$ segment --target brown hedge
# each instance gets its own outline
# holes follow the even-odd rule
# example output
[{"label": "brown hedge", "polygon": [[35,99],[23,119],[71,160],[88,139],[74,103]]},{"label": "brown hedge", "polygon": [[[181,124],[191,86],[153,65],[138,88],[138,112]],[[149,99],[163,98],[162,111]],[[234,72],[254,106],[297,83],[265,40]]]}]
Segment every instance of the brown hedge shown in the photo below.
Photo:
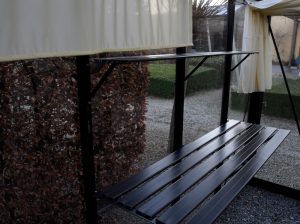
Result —
[{"label": "brown hedge", "polygon": [[[132,166],[137,159],[138,155],[143,152],[145,144],[145,126],[146,96],[148,84],[148,72],[147,67],[143,64],[131,64],[119,65],[113,72],[96,96],[92,103],[93,115],[94,139],[96,155],[96,163],[97,181],[99,188],[106,186],[119,181],[135,171],[135,168]],[[93,84],[95,84],[103,74],[103,72],[94,74]],[[105,71],[108,67],[106,66],[100,71]]]},{"label": "brown hedge", "polygon": [[[84,206],[82,190],[82,170],[80,156],[79,127],[77,105],[77,91],[74,58],[54,58],[8,63],[1,63],[0,68],[0,163],[1,172],[0,179],[0,223],[84,223]],[[112,183],[129,174],[133,169],[133,163],[139,153],[143,152],[144,142],[144,126],[145,98],[147,82],[147,72],[144,66],[138,65],[126,65],[116,70],[103,87],[103,91],[97,95],[93,102],[93,115],[97,179],[98,187]],[[93,83],[97,82],[102,73],[95,73],[93,77]]]}]

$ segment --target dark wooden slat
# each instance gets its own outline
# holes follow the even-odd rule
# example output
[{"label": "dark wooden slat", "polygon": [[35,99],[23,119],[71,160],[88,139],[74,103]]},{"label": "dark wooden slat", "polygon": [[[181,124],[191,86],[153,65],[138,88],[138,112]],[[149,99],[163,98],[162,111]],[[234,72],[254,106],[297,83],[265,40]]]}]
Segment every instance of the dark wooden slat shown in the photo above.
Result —
[{"label": "dark wooden slat", "polygon": [[225,180],[244,162],[252,155],[263,142],[267,140],[276,129],[274,128],[267,128],[262,130],[260,134],[247,144],[244,149],[237,154],[233,156],[233,158],[228,160],[221,166],[215,171],[202,181],[198,186],[188,193],[178,202],[168,209],[157,219],[158,223],[173,224],[178,223],[181,221],[194,209],[211,193]]},{"label": "dark wooden slat", "polygon": [[131,56],[116,57],[104,58],[97,58],[92,60],[97,61],[98,61],[102,63],[108,63],[115,62],[119,63],[138,62],[152,61],[163,60],[168,60],[186,58],[206,57],[219,56],[230,55],[251,54],[256,54],[259,52],[251,51],[221,51],[219,52],[197,52],[193,53],[175,54],[171,54],[151,55]]},{"label": "dark wooden slat", "polygon": [[174,164],[181,159],[187,156],[197,149],[224,133],[238,124],[240,122],[235,120],[230,120],[224,125],[217,128],[203,136],[195,141],[184,146],[180,149],[175,152],[170,154],[161,160],[157,162],[135,175],[120,183],[108,188],[103,191],[103,194],[108,197],[114,199],[118,198],[122,194],[127,192],[139,185],[141,183],[147,180],[168,167]]},{"label": "dark wooden slat", "polygon": [[267,160],[272,154],[289,133],[289,131],[285,130],[279,130],[266,145],[264,145],[246,165],[220,190],[199,212],[190,222],[190,224],[208,224],[213,222],[216,218],[236,196],[257,172],[260,168]]},{"label": "dark wooden slat", "polygon": [[125,206],[129,208],[134,208],[138,204],[157,191],[168,184],[187,171],[192,167],[212,153],[224,146],[228,142],[249,127],[249,124],[242,123],[232,129],[213,141],[206,145],[198,151],[192,154],[179,163],[162,173],[152,179],[146,183],[141,187],[129,193],[120,199],[119,202]]},{"label": "dark wooden slat", "polygon": [[242,146],[250,139],[256,135],[262,128],[262,126],[255,125],[248,129],[246,132],[239,136],[215,154],[194,168],[182,178],[176,182],[166,188],[157,195],[151,199],[143,205],[136,209],[138,213],[148,218],[153,218],[156,214],[173,201],[202,178],[209,172],[215,168],[220,164],[233,153]]}]

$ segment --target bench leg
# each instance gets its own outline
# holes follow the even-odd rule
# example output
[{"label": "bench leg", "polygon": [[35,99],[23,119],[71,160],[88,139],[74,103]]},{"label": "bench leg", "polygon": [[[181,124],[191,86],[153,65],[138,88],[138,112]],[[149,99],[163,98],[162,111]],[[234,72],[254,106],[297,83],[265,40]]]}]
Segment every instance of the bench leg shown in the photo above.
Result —
[{"label": "bench leg", "polygon": [[260,124],[262,111],[263,106],[264,94],[263,92],[254,92],[250,94],[248,114],[247,122],[255,124]]}]

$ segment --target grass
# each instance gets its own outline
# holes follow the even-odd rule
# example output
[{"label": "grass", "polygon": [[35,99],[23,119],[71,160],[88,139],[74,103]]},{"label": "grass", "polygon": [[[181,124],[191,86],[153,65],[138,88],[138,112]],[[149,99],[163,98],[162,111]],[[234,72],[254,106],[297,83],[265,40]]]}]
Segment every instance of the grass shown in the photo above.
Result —
[{"label": "grass", "polygon": [[[149,94],[155,96],[166,98],[170,98],[174,97],[175,77],[175,64],[158,64],[149,64],[150,80]],[[187,87],[186,94],[188,95],[193,93],[204,89],[219,88],[221,85],[221,78],[217,73],[216,69],[205,67],[201,67],[190,77],[187,83]],[[193,66],[189,66],[189,71],[195,67]]]},{"label": "grass", "polygon": [[[273,85],[272,89],[267,92],[273,93],[282,94],[287,94],[287,91],[283,78],[273,78]],[[292,95],[296,96],[300,96],[300,80],[296,80],[288,79],[288,82]]]},{"label": "grass", "polygon": [[[273,78],[273,85],[272,89],[267,91],[264,96],[264,102],[263,113],[279,117],[293,119],[293,115],[291,105],[287,93],[286,87],[282,78]],[[300,80],[296,80],[288,79],[288,82],[294,102],[296,109],[297,114],[300,114]],[[235,92],[231,92],[231,108],[238,110],[244,110],[247,100],[246,94],[239,94]]]},{"label": "grass", "polygon": [[[224,65],[225,57],[223,56],[218,56],[214,57],[212,57],[208,58],[205,62],[205,65],[208,65],[209,67],[216,66],[216,65],[221,66],[223,67]],[[195,58],[191,58],[190,60],[189,58],[189,63],[193,65],[197,65],[199,63],[199,59]]]}]

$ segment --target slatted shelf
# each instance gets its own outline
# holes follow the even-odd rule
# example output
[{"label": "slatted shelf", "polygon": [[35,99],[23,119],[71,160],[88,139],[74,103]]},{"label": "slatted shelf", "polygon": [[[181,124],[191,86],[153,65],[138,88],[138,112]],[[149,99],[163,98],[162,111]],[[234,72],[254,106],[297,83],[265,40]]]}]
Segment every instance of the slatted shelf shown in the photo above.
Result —
[{"label": "slatted shelf", "polygon": [[142,62],[154,61],[169,60],[180,59],[195,58],[212,57],[230,55],[245,55],[256,54],[259,52],[255,51],[221,51],[217,52],[195,52],[191,53],[171,54],[150,55],[126,56],[115,57],[101,58],[94,58],[93,60],[97,62],[106,63],[121,63]]},{"label": "slatted shelf", "polygon": [[246,123],[233,120],[229,120],[225,125],[219,127],[193,142],[186,145],[185,146],[145,169],[136,175],[114,186],[105,189],[102,194],[137,214],[157,223],[171,224],[184,222],[197,223],[211,223],[225,208],[249,181],[272,154],[288,134],[290,131]]}]

